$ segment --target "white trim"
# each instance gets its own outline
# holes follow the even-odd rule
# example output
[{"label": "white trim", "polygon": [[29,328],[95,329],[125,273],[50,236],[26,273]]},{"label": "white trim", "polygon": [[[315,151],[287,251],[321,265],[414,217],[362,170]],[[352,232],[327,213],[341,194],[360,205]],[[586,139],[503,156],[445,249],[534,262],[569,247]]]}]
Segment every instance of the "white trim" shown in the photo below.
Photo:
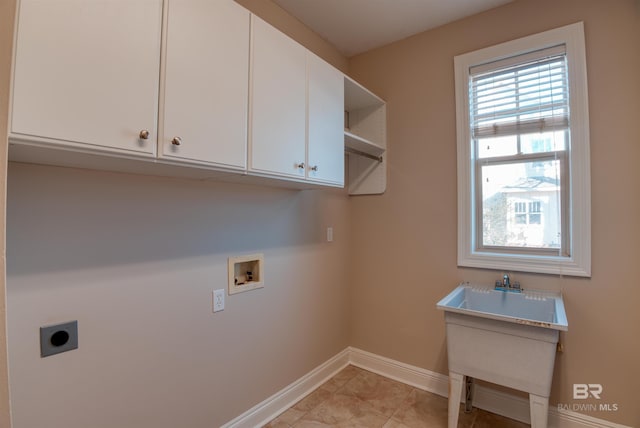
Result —
[{"label": "white trim", "polygon": [[350,350],[348,347],[327,361],[273,395],[232,420],[223,425],[221,428],[232,428],[261,427],[285,411],[303,398],[308,395],[350,363],[349,355]]},{"label": "white trim", "polygon": [[[266,424],[313,391],[349,364],[406,384],[448,398],[448,376],[352,347],[348,347],[318,367],[257,405],[225,424],[220,428],[260,427]],[[530,424],[529,400],[518,396],[498,391],[484,386],[476,385],[473,405],[478,408],[525,423]],[[633,428],[628,426],[565,410],[559,410],[554,406],[549,406],[548,428]]]},{"label": "white trim", "polygon": [[387,358],[355,348],[350,347],[349,361],[353,365],[420,389],[431,392],[444,397],[448,397],[448,376]]},{"label": "white trim", "polygon": [[[589,128],[586,58],[583,22],[572,24],[454,57],[455,78],[458,187],[458,266],[495,269],[506,271],[519,271],[591,277],[591,222]],[[475,250],[475,215],[473,211],[474,189],[472,182],[472,156],[470,144],[468,89],[469,67],[496,61],[560,44],[566,45],[569,84],[571,121],[570,126],[572,144],[570,154],[571,182],[569,199],[571,218],[571,257],[558,257],[489,253]]]},{"label": "white trim", "polygon": [[530,425],[530,404],[528,399],[502,392],[476,384],[474,393],[473,404],[476,407],[492,413],[498,414]]},{"label": "white trim", "polygon": [[553,408],[550,408],[549,413],[549,427],[554,428],[632,428],[632,427],[589,416],[575,412],[564,410],[557,410]]}]

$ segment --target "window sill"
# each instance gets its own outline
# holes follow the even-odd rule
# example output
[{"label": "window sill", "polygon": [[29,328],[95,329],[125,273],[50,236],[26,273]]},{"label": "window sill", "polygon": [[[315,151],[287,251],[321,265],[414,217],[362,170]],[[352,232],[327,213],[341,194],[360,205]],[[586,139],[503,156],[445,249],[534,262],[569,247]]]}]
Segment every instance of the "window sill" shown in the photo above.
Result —
[{"label": "window sill", "polygon": [[458,267],[467,267],[499,270],[504,271],[510,271],[551,274],[582,277],[591,277],[591,268],[589,264],[571,257],[545,256],[536,256],[479,252],[471,252],[468,254],[458,254]]}]

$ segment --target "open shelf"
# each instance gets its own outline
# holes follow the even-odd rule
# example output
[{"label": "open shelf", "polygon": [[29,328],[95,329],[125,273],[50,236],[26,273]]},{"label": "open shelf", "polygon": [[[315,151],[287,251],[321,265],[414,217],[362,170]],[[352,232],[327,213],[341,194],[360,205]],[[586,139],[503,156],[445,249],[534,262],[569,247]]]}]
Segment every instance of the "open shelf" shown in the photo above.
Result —
[{"label": "open shelf", "polygon": [[344,93],[345,91],[345,110],[349,111],[372,107],[378,107],[386,104],[383,100],[374,94],[357,82],[346,75],[344,80],[345,84]]},{"label": "open shelf", "polygon": [[380,156],[385,152],[385,148],[381,147],[375,143],[369,140],[354,134],[350,132],[345,130],[344,133],[345,143],[345,147],[349,148],[370,154],[374,156]]},{"label": "open shelf", "polygon": [[345,90],[345,129],[344,133],[345,147],[355,152],[349,152],[348,171],[348,186],[350,195],[381,194],[386,190],[386,155],[382,156],[386,151],[386,102],[349,77],[345,76],[344,80]]}]

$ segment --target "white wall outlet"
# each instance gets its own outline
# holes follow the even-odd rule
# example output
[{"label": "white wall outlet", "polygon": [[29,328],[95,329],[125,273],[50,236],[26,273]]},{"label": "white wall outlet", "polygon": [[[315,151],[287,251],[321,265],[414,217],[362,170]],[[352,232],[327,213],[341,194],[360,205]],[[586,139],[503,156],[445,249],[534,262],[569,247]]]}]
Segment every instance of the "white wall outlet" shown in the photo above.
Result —
[{"label": "white wall outlet", "polygon": [[218,312],[224,310],[225,302],[225,290],[223,289],[213,290],[213,313]]},{"label": "white wall outlet", "polygon": [[333,227],[327,227],[326,232],[326,238],[327,242],[333,242]]}]

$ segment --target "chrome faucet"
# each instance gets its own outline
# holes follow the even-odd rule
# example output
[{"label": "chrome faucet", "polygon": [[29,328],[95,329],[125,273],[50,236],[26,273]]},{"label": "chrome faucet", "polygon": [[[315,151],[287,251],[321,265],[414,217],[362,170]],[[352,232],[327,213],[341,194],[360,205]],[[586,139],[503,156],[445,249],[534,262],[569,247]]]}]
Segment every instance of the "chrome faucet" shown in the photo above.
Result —
[{"label": "chrome faucet", "polygon": [[509,274],[505,273],[502,278],[502,281],[496,280],[494,288],[499,291],[520,292],[522,291],[520,284],[518,281],[511,282]]},{"label": "chrome faucet", "polygon": [[511,288],[510,278],[508,274],[506,272],[503,276],[503,278],[502,283],[503,287],[507,288]]}]

